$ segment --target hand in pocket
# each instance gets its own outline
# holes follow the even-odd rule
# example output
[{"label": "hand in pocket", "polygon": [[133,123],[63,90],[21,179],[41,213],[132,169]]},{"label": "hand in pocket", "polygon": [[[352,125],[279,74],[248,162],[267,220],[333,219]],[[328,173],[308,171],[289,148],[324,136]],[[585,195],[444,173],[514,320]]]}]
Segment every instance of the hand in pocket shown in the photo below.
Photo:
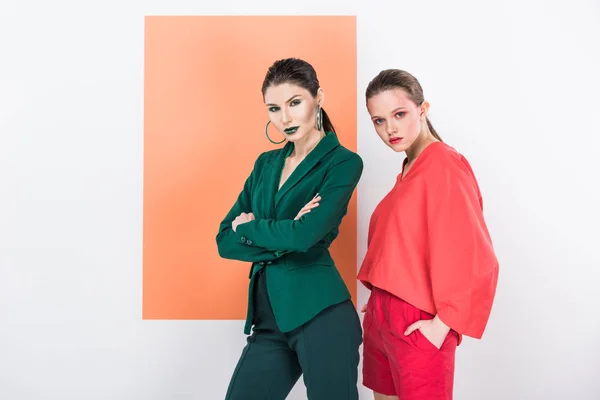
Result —
[{"label": "hand in pocket", "polygon": [[415,330],[419,330],[427,340],[429,340],[437,349],[441,349],[442,346],[450,329],[448,326],[446,326],[437,316],[433,319],[427,320],[420,320],[410,325],[405,331],[405,335],[409,335],[415,331]]}]

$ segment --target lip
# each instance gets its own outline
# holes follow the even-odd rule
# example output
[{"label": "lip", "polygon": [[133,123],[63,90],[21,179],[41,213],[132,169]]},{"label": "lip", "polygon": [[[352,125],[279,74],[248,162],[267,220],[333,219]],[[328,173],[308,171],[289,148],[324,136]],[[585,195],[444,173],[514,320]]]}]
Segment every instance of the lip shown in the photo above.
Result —
[{"label": "lip", "polygon": [[390,138],[389,142],[392,144],[396,144],[401,142],[403,139],[404,138],[396,137],[392,137],[394,138]]},{"label": "lip", "polygon": [[296,127],[292,127],[284,129],[284,133],[288,135],[291,135],[295,133],[299,128],[299,126],[294,126]]}]

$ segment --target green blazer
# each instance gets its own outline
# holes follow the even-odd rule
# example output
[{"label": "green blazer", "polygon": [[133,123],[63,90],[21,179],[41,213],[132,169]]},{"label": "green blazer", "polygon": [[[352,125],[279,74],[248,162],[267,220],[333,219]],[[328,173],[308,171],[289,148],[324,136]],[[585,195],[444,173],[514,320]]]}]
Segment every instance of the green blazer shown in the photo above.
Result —
[{"label": "green blazer", "polygon": [[[328,133],[297,167],[278,191],[278,187],[285,159],[293,151],[293,143],[289,142],[282,148],[262,153],[258,158],[236,202],[220,225],[216,240],[220,257],[251,262],[248,309],[244,332],[249,335],[252,321],[252,294],[255,276],[260,269],[266,268],[267,290],[278,327],[283,332],[289,332],[310,320],[328,306],[339,303],[350,298],[350,294],[336,267],[328,249],[333,240],[338,236],[340,223],[347,212],[348,204],[362,173],[363,165],[362,159],[355,153],[341,146],[335,132]],[[294,219],[298,213],[317,193],[322,197],[319,206],[296,221]],[[241,212],[254,213],[256,220],[238,226],[235,233],[230,226],[232,222]]]}]

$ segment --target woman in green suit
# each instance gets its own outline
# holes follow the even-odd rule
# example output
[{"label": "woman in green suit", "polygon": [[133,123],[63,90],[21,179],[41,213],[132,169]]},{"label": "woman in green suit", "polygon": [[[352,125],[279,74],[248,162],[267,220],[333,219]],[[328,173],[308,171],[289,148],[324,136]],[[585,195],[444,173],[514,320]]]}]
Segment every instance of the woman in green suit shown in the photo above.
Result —
[{"label": "woman in green suit", "polygon": [[322,107],[324,96],[313,67],[305,61],[296,58],[276,61],[267,72],[262,89],[263,96],[270,120],[267,124],[267,139],[269,123],[285,136],[287,143],[283,147],[260,155],[235,204],[222,222],[216,239],[220,257],[251,262],[248,309],[245,332],[250,335],[231,379],[226,400],[284,400],[302,374],[309,400],[358,400],[357,371],[362,333],[360,322],[349,292],[328,251],[329,246],[338,235],[340,223],[347,212],[348,204],[362,173],[363,165],[360,157],[340,144],[332,124]]}]

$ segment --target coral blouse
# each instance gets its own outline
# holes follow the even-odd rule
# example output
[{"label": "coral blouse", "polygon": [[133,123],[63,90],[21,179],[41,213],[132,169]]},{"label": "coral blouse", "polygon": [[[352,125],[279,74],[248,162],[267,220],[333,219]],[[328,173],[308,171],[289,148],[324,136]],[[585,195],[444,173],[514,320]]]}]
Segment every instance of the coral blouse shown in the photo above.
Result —
[{"label": "coral blouse", "polygon": [[400,173],[393,189],[384,197],[375,210],[370,221],[367,252],[357,278],[370,290],[373,286],[387,291],[422,310],[439,317],[445,324],[460,334],[480,339],[488,322],[496,290],[499,268],[488,229],[484,220],[481,195],[477,181],[467,160],[453,148],[442,142],[435,142],[425,147],[403,179]]}]

